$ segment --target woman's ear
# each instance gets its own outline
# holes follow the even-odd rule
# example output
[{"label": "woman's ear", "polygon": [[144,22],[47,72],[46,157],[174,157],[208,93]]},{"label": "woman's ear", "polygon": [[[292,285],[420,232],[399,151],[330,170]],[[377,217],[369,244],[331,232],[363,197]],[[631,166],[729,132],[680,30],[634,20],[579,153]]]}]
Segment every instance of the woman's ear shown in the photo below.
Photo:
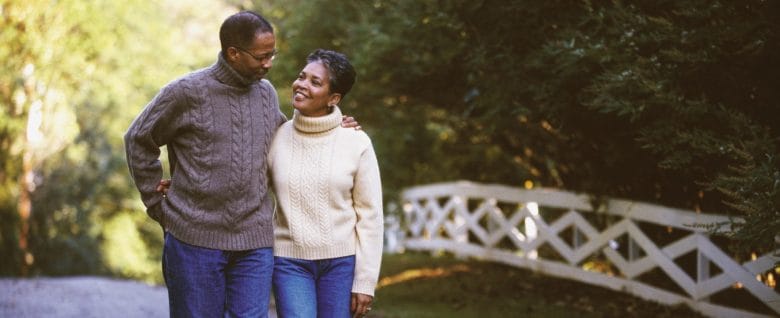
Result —
[{"label": "woman's ear", "polygon": [[338,105],[341,99],[341,94],[339,93],[334,93],[329,96],[328,106],[333,106]]}]

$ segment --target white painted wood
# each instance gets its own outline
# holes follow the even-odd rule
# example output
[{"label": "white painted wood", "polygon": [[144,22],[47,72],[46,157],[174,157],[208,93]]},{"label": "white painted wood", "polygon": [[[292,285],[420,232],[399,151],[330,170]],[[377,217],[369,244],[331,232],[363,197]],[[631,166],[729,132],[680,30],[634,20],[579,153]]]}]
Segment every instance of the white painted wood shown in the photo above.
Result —
[{"label": "white painted wood", "polygon": [[[692,234],[668,245],[662,249],[662,252],[670,258],[674,259],[695,249],[696,240],[695,235]],[[632,263],[630,267],[626,271],[626,277],[635,277],[653,269],[656,265],[651,256],[645,256]]]},{"label": "white painted wood", "polygon": [[663,271],[684,290],[690,295],[695,295],[695,282],[687,274],[684,270],[677,266],[672,259],[657,248],[650,239],[646,236],[633,224],[629,224],[628,229],[629,233],[634,236],[637,242]]},{"label": "white painted wood", "polygon": [[[550,189],[528,190],[500,185],[485,185],[468,182],[455,182],[412,187],[402,192],[404,219],[402,246],[413,250],[448,251],[458,255],[475,257],[533,270],[549,275],[583,282],[629,293],[644,298],[667,304],[686,304],[708,316],[717,317],[766,317],[760,314],[712,303],[708,297],[733,286],[737,282],[776,314],[780,314],[780,294],[755,279],[756,275],[772,270],[780,259],[772,253],[760,256],[755,260],[739,264],[709,239],[705,224],[724,224],[720,229],[725,229],[731,220],[724,216],[698,213],[639,202],[606,198],[594,208],[588,195]],[[676,241],[660,246],[642,231],[640,224],[648,223],[689,234]],[[646,284],[635,279],[644,273],[658,268],[684,291],[683,295]],[[582,270],[582,265],[598,255],[604,256],[620,272],[609,275],[602,273]],[[688,271],[695,271],[692,277],[674,260],[688,253],[695,253],[696,261]],[[626,258],[609,245],[628,235]],[[551,248],[565,260],[545,259],[540,249],[545,246]],[[597,215],[610,216],[611,224],[599,227],[589,222]],[[546,219],[550,208],[560,211],[558,219]],[[723,271],[713,276],[710,272],[711,263]],[[568,229],[573,236],[570,241],[561,234]],[[506,238],[512,243],[510,247],[498,244]]]},{"label": "white painted wood", "polygon": [[745,286],[747,290],[776,312],[780,313],[780,297],[776,292],[757,280],[751,273],[732,259],[709,240],[700,236],[698,242],[703,253],[732,277]]},{"label": "white painted wood", "polygon": [[413,239],[407,241],[407,248],[414,250],[438,251],[443,250],[458,250],[464,255],[486,260],[497,262],[512,266],[529,269],[546,275],[579,281],[593,285],[629,293],[644,299],[670,305],[685,304],[710,317],[748,317],[765,318],[770,316],[763,315],[738,309],[721,306],[704,302],[697,302],[670,292],[648,285],[618,277],[608,276],[599,273],[585,271],[545,260],[531,260],[505,252],[489,250],[475,244],[460,244],[448,241],[417,240]]}]

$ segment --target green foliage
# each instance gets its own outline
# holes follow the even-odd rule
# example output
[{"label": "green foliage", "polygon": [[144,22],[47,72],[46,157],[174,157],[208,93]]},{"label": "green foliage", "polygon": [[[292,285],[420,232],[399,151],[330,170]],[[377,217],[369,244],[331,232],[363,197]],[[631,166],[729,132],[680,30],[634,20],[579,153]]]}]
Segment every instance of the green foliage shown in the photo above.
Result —
[{"label": "green foliage", "polygon": [[[463,179],[481,182],[556,187],[603,196],[616,196],[708,212],[727,213],[745,219],[729,232],[740,250],[773,250],[778,227],[778,148],[780,144],[778,69],[780,2],[753,0],[734,2],[689,0],[631,4],[618,1],[499,1],[374,0],[370,1],[273,0],[253,2],[277,27],[279,55],[270,74],[287,114],[291,114],[289,87],[309,52],[320,47],[346,52],[358,70],[358,83],[341,106],[347,114],[356,116],[374,142],[379,157],[387,201],[395,200],[400,189],[416,184]],[[11,0],[0,3],[0,243],[0,275],[16,275],[25,257],[19,253],[19,180],[33,181],[30,243],[33,274],[99,273],[160,281],[153,264],[160,256],[161,230],[146,217],[126,170],[121,137],[132,119],[165,82],[213,61],[218,49],[218,26],[230,12],[222,3],[206,0],[192,2]],[[25,157],[34,172],[23,179]],[[227,1],[235,5],[252,6],[252,1]]]},{"label": "green foliage", "polygon": [[[23,171],[21,165],[24,155],[32,159],[32,214],[30,222],[31,275],[107,274],[161,282],[158,266],[162,239],[159,227],[147,217],[128,175],[121,138],[130,122],[140,110],[165,83],[186,72],[212,63],[219,49],[217,34],[225,8],[219,2],[199,1],[185,4],[169,1],[155,3],[144,1],[4,1],[0,8],[0,60],[3,66],[0,72],[0,156],[3,168],[0,178],[0,219],[3,223],[0,250],[5,257],[0,263],[0,275],[18,275],[23,258],[19,252],[19,216],[16,210],[20,190],[17,182]],[[37,129],[32,125],[36,116],[41,117]],[[39,139],[30,138],[30,131],[38,133]]]},{"label": "green foliage", "polygon": [[622,293],[563,279],[554,278],[505,265],[471,259],[459,259],[449,255],[433,256],[412,252],[401,254],[386,254],[383,259],[379,285],[371,313],[365,317],[369,317],[540,317],[703,317],[686,306],[667,306],[642,300]]},{"label": "green foliage", "polygon": [[[651,6],[611,4],[585,4],[588,14],[578,27],[551,47],[552,64],[564,64],[568,69],[596,69],[576,93],[578,103],[585,107],[586,112],[598,112],[622,121],[619,132],[608,138],[588,137],[591,142],[613,145],[627,154],[610,153],[624,162],[632,162],[623,169],[637,169],[637,165],[650,175],[618,169],[619,175],[630,179],[619,179],[604,173],[607,182],[596,187],[603,193],[657,201],[671,205],[745,216],[749,221],[734,236],[742,249],[769,250],[776,248],[773,237],[779,233],[776,223],[768,221],[777,216],[778,201],[765,197],[727,195],[748,188],[762,193],[770,190],[751,180],[765,178],[768,171],[748,168],[762,165],[752,158],[776,157],[779,130],[775,119],[780,113],[777,103],[778,93],[773,83],[778,77],[766,67],[777,63],[778,34],[778,4],[759,1],[730,3],[686,1],[655,4]],[[736,176],[722,173],[735,166],[744,167]],[[763,164],[764,170],[778,167],[777,161]],[[762,208],[749,211],[745,206],[758,205]],[[581,80],[584,74],[575,74],[571,80]],[[726,182],[729,177],[742,178],[737,182]],[[567,101],[560,106],[571,110]],[[541,100],[554,100],[553,94]],[[761,233],[760,238],[748,234]],[[618,183],[628,187],[620,190]],[[589,187],[582,190],[593,192]]]},{"label": "green foliage", "polygon": [[[780,245],[778,241],[780,225],[780,170],[778,166],[776,154],[755,158],[749,152],[742,149],[736,149],[735,152],[744,157],[743,165],[731,167],[717,178],[713,185],[727,197],[726,204],[733,208],[745,221],[733,222],[731,229],[724,231],[738,241],[734,248],[747,258],[752,252],[765,253],[777,250]],[[774,241],[775,245],[767,244]]]},{"label": "green foliage", "polygon": [[[107,264],[111,271],[125,277],[143,279],[151,283],[162,281],[161,272],[158,270],[160,266],[160,255],[153,255],[135,225],[143,222],[138,218],[145,218],[145,215],[137,213],[127,213],[132,211],[126,211],[125,213],[119,214],[107,222],[104,228],[104,239],[103,251]],[[162,233],[154,233],[158,235],[162,235]]]},{"label": "green foliage", "polygon": [[[398,190],[409,185],[457,179],[519,185],[530,179],[536,186],[551,186],[600,195],[616,196],[708,212],[726,213],[753,218],[758,214],[771,218],[778,202],[755,197],[748,200],[769,204],[752,214],[739,207],[749,198],[726,195],[748,185],[763,172],[756,168],[732,177],[742,181],[723,182],[729,167],[760,164],[737,153],[745,144],[751,159],[776,156],[780,132],[776,119],[779,115],[777,81],[779,3],[756,0],[739,2],[667,1],[640,4],[615,1],[446,1],[380,0],[354,3],[312,1],[256,2],[277,24],[282,55],[272,71],[278,87],[286,87],[303,64],[306,53],[318,47],[340,50],[350,56],[358,71],[358,82],[341,108],[357,117],[374,141],[380,161],[387,200],[394,200]],[[732,237],[754,247],[772,248],[769,234],[756,241],[737,233]],[[757,217],[751,225],[778,234],[777,228]]]},{"label": "green foliage", "polygon": [[[502,149],[492,141],[489,125],[467,122],[469,109],[462,98],[470,91],[466,84],[469,77],[465,65],[469,44],[467,34],[460,32],[466,27],[449,11],[459,7],[452,5],[443,7],[434,1],[381,1],[337,4],[321,1],[285,2],[284,8],[294,13],[279,14],[278,33],[283,54],[277,61],[272,72],[273,79],[286,75],[291,76],[277,87],[288,85],[303,65],[305,56],[315,48],[321,47],[343,51],[349,55],[358,72],[358,83],[342,105],[345,112],[358,118],[374,141],[380,159],[387,200],[396,199],[398,190],[409,185],[462,178],[477,180],[486,180],[498,175],[514,176],[495,180],[497,182],[515,182],[526,179],[527,173],[512,163],[512,159],[502,155]],[[282,91],[282,101],[289,100]],[[492,167],[487,172],[482,166]],[[464,154],[455,157],[452,153]]]}]

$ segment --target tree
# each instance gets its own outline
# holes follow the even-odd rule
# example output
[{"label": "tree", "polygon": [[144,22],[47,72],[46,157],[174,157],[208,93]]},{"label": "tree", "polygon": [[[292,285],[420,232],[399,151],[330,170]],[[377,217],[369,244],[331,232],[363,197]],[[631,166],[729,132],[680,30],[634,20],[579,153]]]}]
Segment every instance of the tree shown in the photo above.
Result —
[{"label": "tree", "polygon": [[[73,74],[50,71],[54,57],[65,52],[69,47],[67,39],[60,47],[50,47],[46,45],[66,36],[68,28],[43,29],[48,25],[58,25],[64,18],[53,11],[35,12],[33,7],[45,5],[43,3],[27,2],[23,4],[18,2],[3,3],[3,26],[2,41],[6,44],[1,54],[5,65],[0,82],[3,103],[1,152],[5,162],[4,172],[0,180],[3,184],[1,196],[4,210],[16,207],[18,222],[10,223],[19,225],[17,237],[10,236],[8,227],[4,231],[4,244],[7,248],[13,239],[18,242],[18,250],[22,253],[13,253],[11,260],[21,263],[20,271],[24,276],[34,259],[29,249],[30,216],[32,212],[31,194],[35,190],[34,169],[42,160],[56,152],[72,139],[75,132],[74,125],[63,125],[61,121],[67,121],[73,117],[65,105],[59,83],[70,79]],[[80,56],[67,55],[59,61],[63,64],[78,63]],[[44,133],[57,127],[58,134],[51,134],[54,138],[45,141]]]},{"label": "tree", "polygon": [[[779,206],[772,184],[776,180],[779,126],[774,118],[779,116],[776,66],[778,62],[778,3],[757,0],[744,2],[666,1],[643,4],[589,1],[508,1],[488,0],[465,2],[437,1],[383,0],[359,3],[338,3],[319,1],[285,2],[285,7],[264,1],[260,8],[278,23],[283,55],[276,65],[272,76],[297,73],[306,54],[318,46],[343,51],[350,56],[358,71],[358,82],[343,107],[347,113],[356,114],[376,144],[388,201],[404,186],[453,179],[557,187],[600,195],[616,196],[708,212],[727,213],[746,218],[746,224],[732,233],[745,249],[774,250]],[[768,195],[749,195],[760,188]]]},{"label": "tree", "polygon": [[[598,145],[609,145],[625,154],[610,153],[614,158],[632,165],[603,165],[598,169],[607,182],[596,186],[596,192],[654,201],[696,210],[724,212],[746,218],[746,225],[735,224],[739,231],[730,233],[740,242],[741,249],[765,252],[777,249],[773,239],[779,233],[776,219],[780,214],[780,204],[771,196],[733,195],[749,188],[758,191],[756,179],[774,175],[780,126],[770,119],[780,115],[777,90],[772,87],[778,76],[766,67],[778,64],[778,4],[759,1],[730,3],[687,1],[625,6],[619,2],[582,5],[583,15],[577,24],[566,27],[541,50],[541,65],[555,65],[556,71],[547,73],[545,80],[558,88],[539,95],[537,99],[545,102],[545,109],[539,109],[548,117],[567,118],[558,114],[572,110],[572,99],[566,95],[575,97],[575,116],[596,115],[615,123],[607,136],[575,120],[560,120],[557,125],[583,133],[584,137]],[[773,192],[771,182],[762,182],[766,187],[761,192]]]},{"label": "tree", "polygon": [[53,275],[102,273],[160,281],[158,266],[162,232],[146,215],[127,172],[122,137],[131,120],[165,83],[190,70],[204,66],[212,61],[218,50],[218,25],[224,17],[225,7],[218,2],[206,1],[185,4],[169,1],[154,3],[142,1],[67,1],[4,1],[2,7],[0,25],[0,56],[3,66],[0,76],[0,93],[3,111],[0,118],[0,157],[4,166],[0,179],[0,213],[3,225],[0,243],[3,255],[13,255],[0,261],[0,272],[6,274],[42,274]]}]

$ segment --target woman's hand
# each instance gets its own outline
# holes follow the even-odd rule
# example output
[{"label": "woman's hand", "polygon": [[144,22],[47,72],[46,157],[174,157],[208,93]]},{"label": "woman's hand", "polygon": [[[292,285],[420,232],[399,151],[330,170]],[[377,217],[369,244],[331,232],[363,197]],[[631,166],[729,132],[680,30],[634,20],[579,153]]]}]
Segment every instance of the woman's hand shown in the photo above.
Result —
[{"label": "woman's hand", "polygon": [[371,309],[371,304],[373,300],[373,297],[368,295],[357,293],[352,293],[351,302],[351,310],[353,313],[353,318],[357,318],[362,317],[368,313]]}]

